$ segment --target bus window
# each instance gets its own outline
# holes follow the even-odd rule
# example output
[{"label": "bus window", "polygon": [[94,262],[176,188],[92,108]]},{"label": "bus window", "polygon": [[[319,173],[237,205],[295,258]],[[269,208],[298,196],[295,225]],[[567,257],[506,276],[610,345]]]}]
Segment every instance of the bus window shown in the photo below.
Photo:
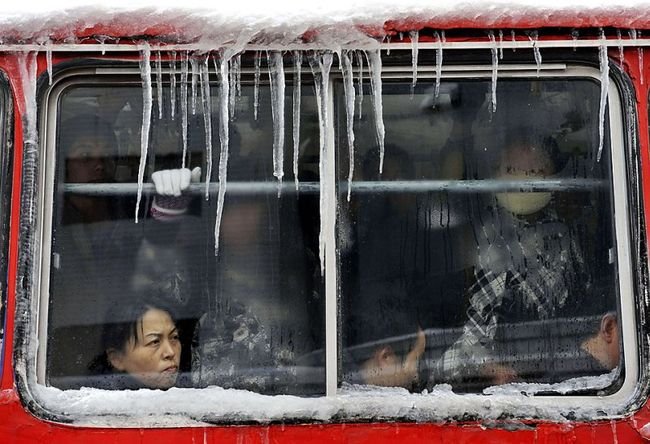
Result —
[{"label": "bus window", "polygon": [[[558,383],[575,377],[609,375],[605,382],[594,378],[595,388],[615,389],[623,375],[618,318],[617,251],[613,207],[612,170],[608,145],[599,153],[598,117],[600,84],[589,78],[511,77],[499,80],[494,104],[489,79],[447,80],[437,86],[434,80],[420,79],[412,91],[411,79],[386,81],[383,86],[383,106],[386,137],[383,153],[375,138],[376,125],[369,110],[355,124],[356,146],[351,198],[342,200],[339,221],[340,268],[342,301],[343,382],[405,387],[418,392],[442,384],[451,384],[455,391],[473,392],[504,383]],[[349,166],[345,113],[338,114],[341,195],[347,191]],[[342,85],[337,94],[340,109],[345,109]]]},{"label": "bus window", "polygon": [[[318,394],[324,392],[324,370],[311,357],[314,350],[323,349],[323,309],[314,235],[318,233],[317,193],[297,198],[293,182],[291,156],[287,156],[285,185],[279,197],[272,156],[273,129],[269,85],[242,84],[241,91],[232,97],[235,105],[229,132],[228,188],[221,223],[219,252],[215,256],[216,187],[211,188],[209,199],[204,198],[206,173],[212,163],[212,182],[217,182],[219,155],[218,85],[210,88],[210,115],[197,90],[164,87],[162,103],[155,98],[146,171],[147,182],[154,172],[174,172],[183,167],[201,174],[182,196],[164,196],[146,188],[140,206],[139,222],[134,224],[143,106],[141,83],[126,77],[104,81],[82,77],[60,85],[56,98],[56,163],[51,172],[54,188],[51,230],[47,348],[41,377],[46,384],[60,388],[98,387],[106,389],[151,387],[147,379],[128,372],[129,366],[120,361],[147,332],[149,318],[133,305],[164,307],[163,324],[175,328],[180,346],[166,368],[178,374],[173,385],[188,387],[222,386],[270,394]],[[306,92],[303,99],[301,180],[317,180],[318,131],[315,100]],[[211,135],[212,159],[207,158],[209,139]],[[181,105],[181,97],[187,96],[187,105]],[[172,112],[172,95],[178,105]],[[158,106],[162,106],[162,118],[158,118]],[[292,91],[287,87],[289,104]]]}]

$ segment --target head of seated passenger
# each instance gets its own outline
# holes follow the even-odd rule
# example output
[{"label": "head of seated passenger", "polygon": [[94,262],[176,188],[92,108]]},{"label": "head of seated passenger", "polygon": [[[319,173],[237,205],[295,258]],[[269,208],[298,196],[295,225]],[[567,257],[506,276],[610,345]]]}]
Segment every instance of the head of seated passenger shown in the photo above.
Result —
[{"label": "head of seated passenger", "polygon": [[[58,146],[60,151],[65,157],[65,169],[64,174],[66,183],[90,184],[95,183],[113,183],[115,170],[116,138],[110,125],[93,114],[69,119],[62,123],[59,135]],[[109,201],[105,198],[80,194],[71,194],[66,196],[66,207],[63,217],[64,223],[91,222],[105,220],[114,217],[114,209],[110,206]]]},{"label": "head of seated passenger", "polygon": [[[549,177],[557,171],[554,158],[554,143],[550,140],[545,140],[537,143],[521,139],[510,144],[501,152],[495,174],[495,179],[518,181],[541,179]],[[547,191],[530,192],[526,191],[519,191],[515,192],[500,192],[495,195],[498,205],[516,216],[530,216],[544,209],[552,199],[552,193]]]},{"label": "head of seated passenger", "polygon": [[135,389],[140,388],[167,389],[175,385],[178,379],[181,353],[181,344],[177,327],[171,310],[163,303],[152,299],[138,298],[114,306],[110,312],[103,333],[103,352],[91,365],[91,369],[104,376],[100,384],[102,388],[119,389]]}]

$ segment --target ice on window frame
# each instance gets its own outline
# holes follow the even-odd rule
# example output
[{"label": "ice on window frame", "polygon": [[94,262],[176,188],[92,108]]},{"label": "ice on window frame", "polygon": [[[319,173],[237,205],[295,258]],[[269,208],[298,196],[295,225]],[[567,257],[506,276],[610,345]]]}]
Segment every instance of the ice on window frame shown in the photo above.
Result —
[{"label": "ice on window frame", "polygon": [[600,77],[600,82],[601,86],[600,91],[599,116],[599,142],[597,154],[597,161],[600,161],[602,154],[605,136],[605,130],[604,126],[606,107],[607,107],[609,83],[609,65],[607,41],[604,33],[601,29],[599,53]]},{"label": "ice on window frame", "polygon": [[373,106],[376,130],[376,137],[379,148],[379,174],[383,173],[385,130],[383,119],[382,86],[382,65],[380,49],[372,50],[366,52],[369,62],[370,77],[371,83],[371,88],[373,99]]},{"label": "ice on window frame", "polygon": [[[329,133],[327,129],[330,123],[328,119],[329,115],[329,77],[333,59],[333,55],[330,51],[312,55],[309,60],[313,75],[317,102],[320,134],[319,175],[320,185],[319,206],[321,221],[331,219],[326,217],[329,212],[328,204],[329,200],[326,185],[327,178],[330,166],[327,161],[327,151],[329,143],[328,136]],[[319,234],[319,255],[321,274],[324,275],[325,257],[325,235],[322,223],[321,222]]]},{"label": "ice on window frame", "polygon": [[273,51],[267,54],[268,70],[270,86],[271,103],[271,107],[273,127],[273,174],[278,180],[278,196],[280,195],[284,171],[284,153],[285,131],[285,122],[284,118],[285,108],[285,82],[283,58],[281,51]]},{"label": "ice on window frame", "polygon": [[293,169],[295,188],[297,193],[299,190],[299,152],[300,148],[301,98],[302,65],[303,57],[301,51],[294,51],[293,54],[294,73],[293,84],[293,93],[292,97],[293,101],[293,112],[292,116],[293,132]]},{"label": "ice on window frame", "polygon": [[[349,162],[347,200],[349,202],[351,198],[352,183],[354,171],[355,156],[354,155],[354,120],[355,100],[354,77],[354,72],[351,57],[351,52],[344,50],[340,56],[340,60],[343,77],[344,94],[346,118],[347,140]],[[417,76],[416,72],[413,76]]]},{"label": "ice on window frame", "polygon": [[199,73],[200,84],[203,115],[205,135],[206,163],[205,188],[205,199],[209,200],[210,184],[212,173],[212,128],[211,105],[210,85],[209,76],[209,53],[201,63]]},{"label": "ice on window frame", "polygon": [[183,51],[185,52],[181,52],[181,63],[180,67],[181,71],[180,77],[181,87],[180,96],[181,118],[182,148],[182,158],[181,167],[185,169],[187,156],[188,144],[187,136],[188,128],[188,72],[189,68],[188,66],[189,52]]},{"label": "ice on window frame", "polygon": [[141,130],[141,149],[138,173],[138,185],[135,210],[135,223],[138,223],[138,217],[143,188],[143,184],[149,143],[149,133],[151,121],[153,95],[152,92],[152,87],[150,57],[151,51],[149,45],[145,43],[140,50],[141,54],[140,65],[140,72],[142,84],[143,104],[143,110]]}]

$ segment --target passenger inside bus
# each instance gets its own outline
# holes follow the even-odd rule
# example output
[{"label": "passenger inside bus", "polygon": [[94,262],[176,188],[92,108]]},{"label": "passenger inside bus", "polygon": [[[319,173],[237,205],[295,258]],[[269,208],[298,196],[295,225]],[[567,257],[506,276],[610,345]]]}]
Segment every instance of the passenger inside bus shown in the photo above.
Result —
[{"label": "passenger inside bus", "polygon": [[[573,306],[584,298],[607,299],[606,290],[598,286],[586,266],[584,257],[575,235],[549,203],[553,197],[552,192],[499,192],[485,209],[484,223],[477,232],[478,254],[475,270],[475,283],[467,292],[468,301],[467,320],[461,336],[444,354],[432,371],[429,383],[469,379],[477,377],[485,379],[488,384],[501,384],[515,380],[520,376],[515,366],[501,360],[495,340],[499,325],[511,325],[515,323],[550,320],[561,316],[564,306]],[[495,177],[500,180],[525,180],[549,177],[564,167],[564,159],[551,138],[538,141],[519,136],[501,154]],[[499,330],[501,340],[507,340],[508,332],[503,328]]]},{"label": "passenger inside bus", "polygon": [[[186,213],[190,198],[177,195],[200,176],[200,167],[191,171],[186,168],[153,172],[152,176],[157,194],[148,208],[153,222],[146,230],[146,237],[142,236],[143,229],[132,223],[134,203],[132,197],[64,193],[64,205],[59,211],[60,225],[55,232],[50,308],[49,316],[52,332],[49,336],[50,376],[84,376],[87,372],[88,354],[97,349],[103,316],[112,306],[128,302],[128,295],[138,290],[145,292],[165,289],[170,302],[179,304],[190,295],[187,289],[171,284],[187,267],[180,266],[178,250],[171,265],[156,250],[152,258],[143,253],[143,248],[164,238],[164,242],[173,244],[180,233],[182,215]],[[96,115],[77,116],[63,123],[60,133],[60,145],[65,151],[64,175],[66,183],[85,184],[114,183],[118,156],[116,139],[112,126]],[[189,365],[189,335],[187,341],[187,360]],[[74,386],[80,382],[73,377],[70,383]],[[69,347],[73,341],[81,347]],[[180,279],[189,280],[186,272]],[[150,271],[157,267],[156,274]]]},{"label": "passenger inside bus", "polygon": [[167,389],[177,385],[179,377],[181,350],[182,346],[178,329],[174,320],[173,311],[163,300],[149,295],[135,295],[119,304],[114,305],[108,313],[102,336],[102,344],[103,352],[92,362],[91,369],[98,378],[94,381],[96,387],[106,389],[137,389],[141,388],[158,389]]}]

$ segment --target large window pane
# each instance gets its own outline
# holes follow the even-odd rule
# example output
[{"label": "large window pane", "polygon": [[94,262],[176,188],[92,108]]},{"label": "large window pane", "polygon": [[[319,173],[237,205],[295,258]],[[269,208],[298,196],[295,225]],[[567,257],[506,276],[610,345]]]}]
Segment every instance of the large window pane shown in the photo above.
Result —
[{"label": "large window pane", "polygon": [[[346,201],[348,165],[343,87],[337,88],[340,216],[339,225],[343,360],[342,381],[404,387],[417,390],[448,382],[458,391],[478,391],[487,386],[509,382],[557,382],[576,377],[606,374],[620,366],[620,349],[617,317],[616,262],[608,140],[599,154],[598,115],[600,84],[588,79],[500,78],[497,87],[496,111],[492,111],[490,80],[443,81],[437,96],[435,82],[420,80],[412,92],[410,80],[383,82],[383,104],[386,138],[383,174],[379,174],[379,153],[372,114],[367,108],[355,125],[356,142],[355,173],[351,199]],[[623,373],[619,369],[605,385]],[[364,103],[370,103],[368,89]]]},{"label": "large window pane", "polygon": [[[206,201],[202,188],[178,197],[144,193],[138,224],[133,223],[141,145],[142,91],[140,83],[92,84],[77,83],[61,92],[57,114],[57,158],[53,215],[46,381],[55,387],[97,386],[107,388],[165,387],[159,376],[141,376],[158,370],[130,368],[137,360],[130,355],[151,326],[163,332],[159,348],[169,344],[169,353],[179,355],[180,375],[174,385],[201,387],[209,385],[247,389],[263,393],[323,393],[324,369],[312,359],[313,351],[323,349],[323,305],[316,238],[318,231],[318,193],[295,195],[290,149],[285,157],[285,187],[278,198],[277,180],[273,175],[273,128],[268,84],[261,86],[257,105],[253,85],[242,85],[241,94],[234,95],[235,112],[230,121],[229,183],[221,223],[219,253],[215,256],[216,187]],[[175,91],[177,106],[172,120],[170,88],[164,87],[162,120],[158,118],[157,99],[154,104],[145,179],[149,182],[152,172],[180,168],[183,160],[182,91]],[[317,180],[318,140],[315,100],[304,94],[299,176],[303,180]],[[201,184],[206,176],[206,129],[200,96],[193,111],[191,91],[189,87],[186,165],[190,169],[201,167]],[[219,155],[218,88],[211,88],[213,182],[217,182]],[[291,110],[291,88],[287,88],[287,111]],[[145,316],[154,304],[159,316]],[[145,301],[147,309],[133,302]]]}]

